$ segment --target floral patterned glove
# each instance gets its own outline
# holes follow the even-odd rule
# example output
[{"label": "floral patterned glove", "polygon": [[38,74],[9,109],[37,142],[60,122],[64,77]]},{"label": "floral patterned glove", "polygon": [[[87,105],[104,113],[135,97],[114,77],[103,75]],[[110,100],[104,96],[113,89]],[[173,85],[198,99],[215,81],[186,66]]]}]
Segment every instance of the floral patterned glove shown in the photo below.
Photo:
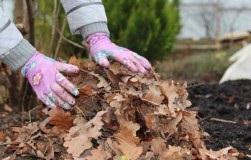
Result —
[{"label": "floral patterned glove", "polygon": [[119,62],[125,66],[130,70],[134,72],[139,72],[144,74],[148,71],[146,70],[151,68],[151,64],[149,63],[147,59],[141,56],[136,53],[129,50],[125,48],[123,48],[112,43],[109,37],[106,33],[96,33],[89,36],[86,41],[88,45],[89,43],[90,49],[90,53],[95,61],[100,65],[104,67],[108,67],[109,63],[108,58],[114,59],[115,60]]},{"label": "floral patterned glove", "polygon": [[71,73],[76,73],[80,70],[76,66],[69,64],[59,62],[44,55],[38,52],[23,66],[21,73],[26,77],[27,77],[29,82],[33,88],[36,93],[38,97],[44,104],[50,108],[54,108],[58,105],[65,109],[68,109],[75,104],[75,99],[71,95],[77,96],[79,93],[76,87],[65,78],[60,72]]}]

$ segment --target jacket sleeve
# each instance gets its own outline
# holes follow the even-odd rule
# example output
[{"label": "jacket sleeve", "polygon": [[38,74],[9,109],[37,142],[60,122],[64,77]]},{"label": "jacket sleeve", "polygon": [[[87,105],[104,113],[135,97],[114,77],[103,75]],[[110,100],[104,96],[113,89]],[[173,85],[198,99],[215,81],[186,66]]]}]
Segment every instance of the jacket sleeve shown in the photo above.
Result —
[{"label": "jacket sleeve", "polygon": [[89,35],[99,32],[104,32],[108,34],[109,34],[109,31],[107,25],[107,19],[104,7],[101,0],[61,0],[61,2],[65,10],[70,28],[72,33],[75,34],[81,34],[85,40]]},{"label": "jacket sleeve", "polygon": [[0,9],[0,60],[8,66],[13,70],[15,71],[22,67],[33,55],[36,51],[36,49],[26,40],[23,37],[19,31],[9,18],[8,19]]}]

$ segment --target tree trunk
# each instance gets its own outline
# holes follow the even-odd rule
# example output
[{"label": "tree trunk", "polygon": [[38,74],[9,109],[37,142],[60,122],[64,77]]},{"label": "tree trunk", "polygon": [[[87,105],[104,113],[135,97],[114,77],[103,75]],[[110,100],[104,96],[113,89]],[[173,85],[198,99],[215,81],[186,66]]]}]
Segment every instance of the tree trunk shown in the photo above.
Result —
[{"label": "tree trunk", "polygon": [[[29,83],[27,79],[24,79],[22,86],[21,93],[21,99],[20,103],[23,109],[27,111],[33,108],[37,105],[37,101],[35,93],[34,93],[32,88]],[[25,1],[27,9],[28,23],[28,37],[27,37],[29,42],[34,46],[35,46],[35,23],[33,7],[33,1],[31,0],[27,0]]]}]

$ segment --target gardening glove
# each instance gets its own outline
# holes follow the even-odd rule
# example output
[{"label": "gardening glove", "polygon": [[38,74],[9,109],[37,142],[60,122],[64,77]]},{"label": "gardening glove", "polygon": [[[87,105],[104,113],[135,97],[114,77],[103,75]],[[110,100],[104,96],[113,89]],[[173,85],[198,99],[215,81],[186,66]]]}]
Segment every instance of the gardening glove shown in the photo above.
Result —
[{"label": "gardening glove", "polygon": [[21,71],[22,73],[28,80],[35,92],[38,97],[44,104],[50,108],[54,108],[58,105],[65,109],[69,109],[75,104],[75,100],[72,95],[77,96],[79,93],[76,87],[59,72],[72,73],[76,73],[80,70],[76,66],[69,64],[59,62],[44,55],[38,52],[32,57],[28,61],[24,66]]},{"label": "gardening glove", "polygon": [[151,68],[151,65],[146,58],[143,57],[134,52],[130,51],[129,49],[123,48],[112,43],[110,39],[108,34],[104,33],[95,33],[91,35],[86,39],[87,44],[90,46],[90,53],[95,61],[100,65],[104,67],[109,67],[109,63],[108,58],[113,59],[119,62],[129,69],[130,70],[134,72],[139,72],[143,74],[144,74],[148,71],[147,70]]}]

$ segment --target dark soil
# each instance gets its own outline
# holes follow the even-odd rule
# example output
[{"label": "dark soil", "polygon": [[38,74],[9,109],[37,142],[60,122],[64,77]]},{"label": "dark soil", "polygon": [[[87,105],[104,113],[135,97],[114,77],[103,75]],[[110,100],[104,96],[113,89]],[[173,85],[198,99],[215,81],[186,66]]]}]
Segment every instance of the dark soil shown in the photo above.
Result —
[{"label": "dark soil", "polygon": [[198,116],[200,120],[200,124],[203,130],[209,134],[209,137],[205,141],[208,148],[210,149],[216,150],[231,146],[235,148],[240,152],[251,155],[251,80],[239,80],[237,81],[231,81],[218,85],[211,85],[207,84],[201,85],[192,85],[188,87],[189,97],[192,103],[192,107],[190,109],[198,111]]}]

